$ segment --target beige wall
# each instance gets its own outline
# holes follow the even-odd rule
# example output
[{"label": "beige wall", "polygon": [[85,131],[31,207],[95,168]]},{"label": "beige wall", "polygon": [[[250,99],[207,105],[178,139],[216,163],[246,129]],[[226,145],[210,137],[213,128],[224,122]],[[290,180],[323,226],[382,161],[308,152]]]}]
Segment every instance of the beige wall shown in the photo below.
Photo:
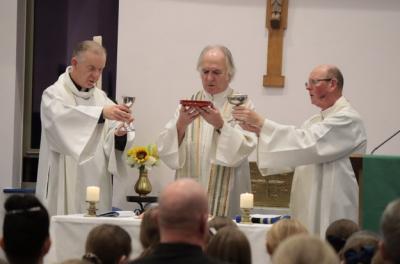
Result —
[{"label": "beige wall", "polygon": [[[319,110],[310,105],[304,85],[310,70],[318,63],[335,63],[342,69],[345,77],[345,95],[364,117],[369,139],[369,150],[400,128],[399,105],[400,92],[399,85],[400,36],[398,28],[400,21],[400,0],[339,0],[335,1],[305,0],[290,0],[288,27],[285,35],[284,62],[283,72],[286,77],[286,87],[282,89],[264,89],[261,82],[265,69],[267,34],[265,27],[265,0],[120,0],[117,94],[134,94],[137,98],[135,106],[138,145],[153,142],[164,125],[173,114],[179,99],[186,98],[202,86],[195,68],[198,53],[206,44],[220,43],[229,47],[233,53],[238,71],[232,86],[250,95],[260,113],[282,123],[299,125],[307,117]],[[0,53],[0,75],[2,82],[0,143],[2,155],[0,162],[0,185],[5,188],[20,179],[21,125],[21,66],[17,57],[17,32],[17,0],[0,0],[0,33],[2,37]],[[173,173],[163,165],[151,171],[150,176],[154,186],[154,195],[167,182],[173,179]],[[400,154],[400,135],[380,150],[379,154]],[[132,169],[128,184],[117,190],[122,201],[125,194],[132,194],[136,171]]]},{"label": "beige wall", "polygon": [[[344,93],[364,118],[368,133],[370,150],[400,127],[399,81],[400,37],[399,31],[400,17],[400,1],[394,0],[340,0],[336,1],[304,0],[294,0],[289,3],[288,29],[285,34],[283,71],[286,78],[285,89],[266,89],[262,87],[262,77],[265,71],[267,32],[265,28],[265,0],[120,0],[117,94],[132,94],[138,98],[134,107],[137,123],[137,144],[146,144],[154,141],[161,129],[173,114],[180,98],[186,98],[202,86],[194,66],[200,51],[207,44],[220,43],[230,47],[238,69],[232,86],[250,95],[260,113],[282,123],[300,125],[302,121],[319,110],[310,104],[304,85],[310,70],[316,65],[322,63],[335,63],[342,69],[345,79]],[[151,177],[157,189],[166,182],[172,180],[173,172],[164,166],[153,171]],[[376,153],[400,155],[400,135]]]}]

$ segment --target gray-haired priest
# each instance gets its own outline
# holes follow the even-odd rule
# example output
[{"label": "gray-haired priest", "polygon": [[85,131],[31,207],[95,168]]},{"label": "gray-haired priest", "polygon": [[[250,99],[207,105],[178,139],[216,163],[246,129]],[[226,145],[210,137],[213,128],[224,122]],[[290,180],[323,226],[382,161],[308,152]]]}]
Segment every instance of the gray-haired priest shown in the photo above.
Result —
[{"label": "gray-haired priest", "polygon": [[[171,168],[176,170],[176,178],[188,177],[196,179],[208,190],[208,198],[211,215],[227,215],[231,217],[240,213],[239,203],[240,199],[240,193],[251,191],[248,155],[256,148],[257,138],[255,133],[243,130],[239,125],[227,122],[232,118],[232,105],[228,103],[227,97],[237,92],[228,86],[234,75],[235,70],[231,53],[225,46],[208,46],[201,52],[197,66],[202,81],[203,89],[192,95],[191,100],[212,101],[212,106],[191,105],[178,107],[174,118],[167,123],[158,140],[160,158]],[[245,104],[248,108],[254,108],[252,101],[248,100]]]},{"label": "gray-haired priest", "polygon": [[241,106],[235,107],[233,114],[236,118],[242,121],[242,127],[259,135],[258,152],[258,166],[262,169],[272,169],[276,170],[289,167],[295,168],[290,204],[292,215],[306,226],[311,233],[318,234],[324,237],[326,230],[330,223],[342,218],[358,221],[358,185],[350,161],[350,155],[365,153],[367,141],[366,131],[361,117],[342,94],[344,80],[341,72],[335,65],[318,65],[310,74],[305,86],[312,104],[320,108],[320,112],[305,121],[300,128],[293,126],[280,124],[262,116],[255,112]]},{"label": "gray-haired priest", "polygon": [[119,161],[124,160],[123,150],[131,145],[135,136],[134,132],[126,132],[122,127],[122,122],[132,122],[133,118],[130,111],[126,106],[113,103],[102,90],[95,86],[105,66],[106,60],[106,51],[102,46],[93,41],[83,41],[77,45],[73,53],[71,64],[55,83],[46,89],[42,96],[41,109],[42,132],[36,194],[42,201],[51,215],[62,214],[85,213],[86,187],[91,185],[100,186],[100,200],[97,207],[101,210],[111,210],[112,194],[112,184],[111,174],[118,175],[118,169],[124,168]]}]

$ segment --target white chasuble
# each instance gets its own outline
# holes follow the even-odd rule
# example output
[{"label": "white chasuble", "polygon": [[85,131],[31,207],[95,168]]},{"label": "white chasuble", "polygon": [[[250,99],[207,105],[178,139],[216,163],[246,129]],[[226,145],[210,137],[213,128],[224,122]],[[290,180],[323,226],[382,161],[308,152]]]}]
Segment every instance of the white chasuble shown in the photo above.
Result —
[{"label": "white chasuble", "polygon": [[266,118],[259,138],[258,149],[258,167],[266,174],[270,174],[269,170],[276,172],[280,169],[291,167],[295,169],[292,187],[290,206],[293,218],[300,220],[312,233],[319,234],[323,237],[329,224],[341,218],[346,218],[358,222],[358,185],[349,159],[350,155],[357,153],[365,153],[367,140],[366,131],[360,116],[350,105],[345,98],[341,97],[333,106],[310,118],[299,128],[279,124]]},{"label": "white chasuble", "polygon": [[[103,91],[95,87],[86,92],[78,91],[69,76],[70,66],[65,73],[61,75],[56,83],[46,89],[42,95],[41,112],[42,131],[36,194],[46,206],[51,215],[85,213],[87,206],[85,201],[86,187],[91,185],[100,186],[100,200],[97,205],[99,210],[111,210],[112,192],[112,183],[111,174],[118,176],[118,170],[125,169],[119,160],[125,159],[122,151],[115,150],[114,133],[119,123],[114,121],[107,120],[103,123],[98,123],[103,107],[114,103],[109,99]],[[126,150],[132,144],[135,134],[131,131],[127,136]]]},{"label": "white chasuble", "polygon": [[[211,215],[226,215],[232,217],[240,213],[239,202],[239,197],[242,192],[250,192],[251,188],[250,181],[250,172],[247,158],[255,148],[257,140],[255,134],[243,130],[237,125],[233,126],[228,122],[231,118],[232,105],[227,102],[227,96],[234,92],[232,88],[227,88],[224,92],[215,95],[211,95],[202,90],[192,96],[191,99],[212,101],[214,105],[220,112],[224,120],[224,126],[219,133],[201,117],[196,118],[186,129],[184,138],[180,146],[178,144],[178,138],[176,124],[179,114],[180,107],[176,110],[175,117],[169,121],[160,135],[157,142],[159,148],[160,158],[172,169],[176,169],[176,178],[188,177],[196,179],[208,192],[209,207]],[[248,99],[247,106],[253,109],[254,107],[251,101]]]}]

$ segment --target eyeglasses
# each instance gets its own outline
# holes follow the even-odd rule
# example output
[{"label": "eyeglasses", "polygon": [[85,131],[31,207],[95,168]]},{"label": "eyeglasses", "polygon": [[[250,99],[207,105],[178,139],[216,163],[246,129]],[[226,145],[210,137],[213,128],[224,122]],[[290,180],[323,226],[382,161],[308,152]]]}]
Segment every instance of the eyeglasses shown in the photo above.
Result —
[{"label": "eyeglasses", "polygon": [[326,78],[322,79],[310,79],[309,82],[305,82],[305,87],[308,87],[310,85],[315,85],[322,81],[330,81],[333,79],[331,78]]}]

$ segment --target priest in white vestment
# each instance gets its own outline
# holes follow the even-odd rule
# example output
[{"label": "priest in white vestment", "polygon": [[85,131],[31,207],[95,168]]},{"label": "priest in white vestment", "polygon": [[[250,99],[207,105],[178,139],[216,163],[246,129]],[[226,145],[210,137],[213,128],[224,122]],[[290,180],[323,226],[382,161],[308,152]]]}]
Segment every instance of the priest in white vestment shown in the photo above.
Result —
[{"label": "priest in white vestment", "polygon": [[51,215],[85,213],[87,207],[86,200],[86,186],[100,186],[100,200],[97,205],[99,210],[111,210],[112,194],[112,174],[118,175],[118,169],[124,168],[123,150],[131,145],[135,136],[134,132],[127,132],[123,129],[122,122],[132,122],[133,118],[129,109],[123,105],[117,105],[109,99],[103,91],[95,86],[105,66],[106,60],[106,51],[102,46],[93,41],[83,41],[77,45],[73,53],[71,64],[55,83],[49,87],[43,92],[41,104],[41,113],[42,131],[37,182],[36,187],[36,194],[46,207]]},{"label": "priest in white vestment", "polygon": [[[203,89],[192,95],[191,100],[205,100],[213,102],[211,107],[187,107],[179,106],[173,119],[168,122],[158,139],[158,143],[160,157],[169,167],[176,170],[176,178],[187,177],[194,178],[208,190],[209,207],[211,215],[227,215],[231,217],[240,214],[239,201],[241,193],[251,191],[248,156],[256,147],[257,138],[255,133],[246,131],[238,125],[228,121],[232,119],[232,107],[227,100],[227,96],[237,92],[230,88],[229,84],[233,77],[235,70],[231,53],[225,46],[207,46],[200,55],[197,67],[200,73]],[[249,99],[245,105],[251,109],[255,108]]]},{"label": "priest in white vestment", "polygon": [[258,166],[266,174],[271,174],[286,169],[295,168],[290,203],[292,216],[307,226],[310,232],[324,236],[326,229],[333,221],[344,218],[358,222],[358,200],[359,188],[349,158],[352,154],[360,154],[365,153],[367,140],[366,131],[362,120],[360,116],[342,95],[343,83],[343,75],[337,67],[332,65],[320,65],[311,72],[306,86],[312,103],[321,109],[320,113],[306,120],[300,128],[280,124],[269,119],[265,119],[252,110],[240,106],[235,108],[233,113],[234,117],[242,121],[241,126],[246,130],[255,132],[259,135],[257,151]]}]

